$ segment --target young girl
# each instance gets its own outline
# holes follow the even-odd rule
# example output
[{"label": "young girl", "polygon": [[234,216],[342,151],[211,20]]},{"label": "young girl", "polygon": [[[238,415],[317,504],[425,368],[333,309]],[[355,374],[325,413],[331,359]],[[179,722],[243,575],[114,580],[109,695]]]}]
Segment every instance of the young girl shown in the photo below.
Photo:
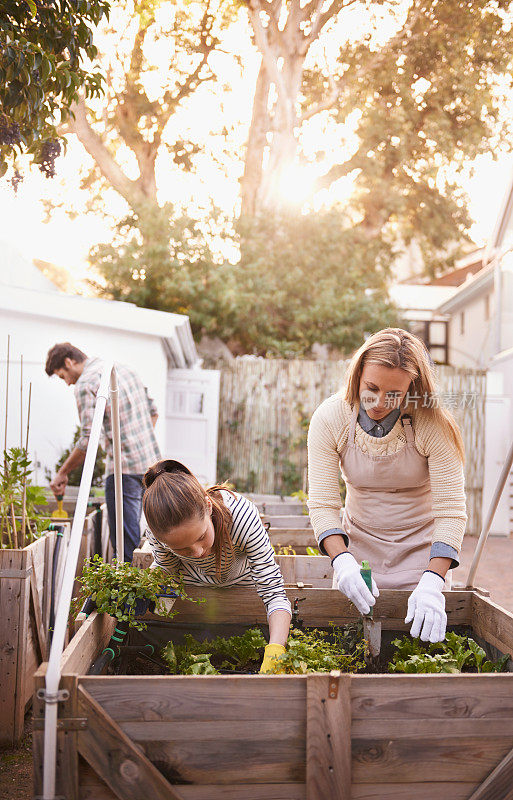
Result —
[{"label": "young girl", "polygon": [[[345,391],[337,393],[322,403],[312,417],[308,439],[310,515],[320,549],[331,557],[334,570],[334,584],[366,615],[379,593],[378,588],[414,589],[409,598],[406,622],[412,621],[411,634],[432,642],[443,641],[446,629],[445,599],[442,592],[448,570],[457,566],[466,520],[463,466],[464,451],[461,434],[451,414],[439,405],[432,362],[422,341],[403,329],[385,329],[369,337],[352,358],[347,371]],[[359,563],[363,558],[369,561],[376,580],[371,594],[360,574]],[[340,518],[342,504],[339,487],[339,466],[345,482],[347,492],[342,524]]]},{"label": "young girl", "polygon": [[256,506],[247,499],[220,486],[215,486],[205,490],[187,467],[177,461],[164,460],[158,462],[147,471],[143,479],[143,508],[149,530],[145,533],[152,548],[155,563],[172,574],[183,578],[184,583],[215,586],[254,585],[267,610],[269,629],[269,643],[266,647],[260,672],[267,672],[274,658],[284,653],[291,619],[291,606],[284,590],[283,578],[276,563],[268,535],[263,526]]}]

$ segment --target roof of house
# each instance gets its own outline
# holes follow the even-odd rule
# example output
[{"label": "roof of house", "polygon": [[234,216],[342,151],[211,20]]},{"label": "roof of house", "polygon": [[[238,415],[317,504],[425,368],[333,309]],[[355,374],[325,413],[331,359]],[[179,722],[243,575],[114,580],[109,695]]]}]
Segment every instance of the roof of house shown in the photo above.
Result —
[{"label": "roof of house", "polygon": [[391,286],[389,292],[391,298],[395,303],[404,313],[407,318],[419,320],[425,320],[432,319],[434,312],[437,312],[440,305],[447,300],[457,291],[457,287],[451,286],[442,286],[427,284],[414,284],[398,283]]},{"label": "roof of house", "polygon": [[197,364],[199,358],[193,338],[188,316],[137,307],[133,304],[97,298],[88,298],[76,295],[70,295],[57,291],[45,291],[10,285],[3,283],[3,274],[0,280],[0,308],[26,315],[65,320],[92,326],[129,331],[141,335],[161,338],[171,364],[176,367],[188,367]]},{"label": "roof of house", "polygon": [[58,287],[47,277],[42,272],[32,261],[25,257],[8,242],[0,240],[1,268],[0,283],[29,289],[33,289],[50,292],[58,292]]},{"label": "roof of house", "polygon": [[485,253],[485,248],[483,247],[475,250],[463,257],[457,260],[456,267],[436,278],[430,281],[430,285],[461,286],[468,278],[468,277],[475,274],[481,270],[483,266],[483,260]]},{"label": "roof of house", "polygon": [[452,297],[441,303],[437,310],[442,314],[451,314],[488,292],[492,289],[494,278],[494,264],[489,264],[474,275],[466,280],[465,283],[458,287]]}]

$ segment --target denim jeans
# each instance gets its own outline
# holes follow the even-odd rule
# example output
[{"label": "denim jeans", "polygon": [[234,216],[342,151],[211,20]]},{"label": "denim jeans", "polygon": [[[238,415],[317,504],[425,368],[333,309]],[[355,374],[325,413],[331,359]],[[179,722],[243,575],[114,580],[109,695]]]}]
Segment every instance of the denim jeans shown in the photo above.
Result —
[{"label": "denim jeans", "polygon": [[[134,474],[122,474],[123,501],[124,554],[124,562],[131,562],[134,549],[138,547],[140,540],[140,522],[142,507],[142,475]],[[114,474],[109,474],[105,482],[105,496],[107,507],[109,527],[109,536],[112,546],[116,551],[115,499]]]}]

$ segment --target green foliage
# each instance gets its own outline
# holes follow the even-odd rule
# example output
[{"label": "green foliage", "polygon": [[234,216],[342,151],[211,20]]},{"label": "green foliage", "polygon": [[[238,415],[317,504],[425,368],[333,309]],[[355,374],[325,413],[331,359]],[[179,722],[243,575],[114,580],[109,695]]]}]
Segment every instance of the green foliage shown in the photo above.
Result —
[{"label": "green foliage", "polygon": [[501,672],[505,670],[510,656],[506,655],[496,662],[488,660],[485,652],[472,638],[460,636],[453,632],[447,632],[444,642],[426,645],[421,644],[420,639],[413,639],[406,636],[401,639],[395,639],[392,643],[396,649],[393,657],[389,664],[389,672],[412,673],[459,673],[463,671],[492,672]]},{"label": "green foliage", "polygon": [[[333,166],[318,186],[328,187],[336,178],[355,175],[355,191],[351,199],[351,209],[372,240],[384,232],[407,245],[413,238],[419,244],[429,272],[434,273],[452,264],[458,253],[454,245],[467,239],[470,222],[467,195],[457,186],[454,176],[481,153],[498,153],[502,142],[509,146],[511,139],[511,120],[503,105],[512,85],[510,61],[513,44],[513,30],[508,18],[510,3],[475,0],[471,2],[422,0],[404,7],[392,4],[374,7],[377,21],[382,13],[395,31],[386,41],[378,23],[372,32],[372,10],[369,14],[368,36],[349,37],[343,41],[331,76],[338,88],[338,97],[330,113],[331,125],[343,124],[358,112],[355,134],[356,148],[350,158]],[[302,111],[308,110],[326,95],[325,64],[319,60],[305,72],[301,95]],[[319,157],[326,155],[321,141]],[[344,25],[343,12],[337,24]]]},{"label": "green foliage", "polygon": [[295,556],[296,552],[292,546],[290,545],[285,546],[278,543],[275,545],[277,546],[271,545],[275,555],[282,556],[286,555],[291,556]]},{"label": "green foliage", "polygon": [[0,176],[6,173],[9,164],[14,162],[18,153],[28,152],[48,175],[45,151],[45,144],[56,139],[56,125],[68,117],[72,102],[77,100],[80,88],[89,97],[100,96],[102,77],[98,71],[89,71],[81,63],[85,58],[94,60],[98,52],[92,41],[92,28],[108,17],[109,3],[104,0],[61,0],[57,3],[38,0],[1,0],[0,5],[0,142]]},{"label": "green foliage", "polygon": [[387,296],[387,281],[393,252],[383,240],[377,239],[370,242],[363,232],[351,227],[351,221],[338,208],[303,215],[269,214],[241,222],[239,227],[241,258],[236,270],[237,300],[237,324],[234,335],[243,351],[262,355],[269,354],[287,357],[308,355],[314,343],[319,342],[348,353],[361,344],[364,335],[398,322],[398,315]]},{"label": "green foliage", "polygon": [[262,632],[257,628],[253,628],[238,636],[234,636],[227,638],[218,637],[211,642],[213,653],[224,659],[221,665],[221,669],[230,670],[243,670],[250,664],[260,660],[264,649],[267,643],[263,636]]},{"label": "green foliage", "polygon": [[[95,487],[102,487],[105,468],[105,453],[100,445],[97,452],[91,485]],[[61,456],[55,465],[54,472],[57,472],[68,457],[76,445],[80,437],[80,426],[77,426],[70,447],[64,450]],[[68,485],[73,486],[79,486],[82,474],[83,464],[68,473]],[[49,482],[53,476],[49,469],[45,469],[45,476]]]},{"label": "green foliage", "polygon": [[129,626],[142,630],[146,627],[145,623],[136,619],[136,604],[138,600],[155,604],[155,613],[172,618],[176,612],[167,610],[160,596],[167,590],[173,590],[183,599],[194,601],[185,593],[182,581],[177,580],[162,569],[140,569],[125,562],[119,564],[115,561],[111,564],[105,562],[98,554],[91,559],[86,560],[82,574],[79,580],[82,585],[80,595],[83,600],[90,596],[95,602],[99,612],[109,614],[121,622],[127,622]]},{"label": "green foliage", "polygon": [[350,626],[345,630],[332,624],[328,632],[315,629],[305,630],[292,629],[290,633],[285,654],[279,656],[276,660],[273,671],[277,673],[296,674],[304,674],[314,672],[326,672],[336,669],[346,672],[357,672],[365,667],[366,643],[363,639],[358,637]]},{"label": "green foliage", "polygon": [[[209,243],[213,239],[191,218],[177,216],[170,204],[160,208],[153,207],[122,220],[113,243],[96,246],[89,260],[103,278],[95,287],[108,298],[135,303],[139,306],[189,315],[195,336],[218,336],[240,352],[287,356],[307,356],[314,342],[321,342],[348,352],[360,344],[365,334],[399,322],[397,312],[387,298],[386,284],[392,251],[381,241],[370,244],[365,236],[348,228],[347,220],[336,210],[301,216],[270,216],[242,225],[233,243],[239,245],[242,254],[236,266],[215,256]],[[280,464],[281,490],[289,493],[301,485],[302,477],[293,462]],[[226,235],[220,222],[219,235]]]},{"label": "green foliage", "polygon": [[[217,637],[211,640],[201,642],[196,640],[192,635],[186,633],[184,645],[175,645],[170,641],[162,650],[162,656],[172,674],[219,674],[219,670],[228,671],[243,671],[251,667],[258,667],[261,661],[266,642],[259,628],[254,628],[247,631],[242,635],[225,638]],[[215,661],[217,668],[212,665],[211,658]]]},{"label": "green foliage", "polygon": [[234,302],[233,271],[229,264],[217,263],[207,242],[207,238],[196,220],[176,214],[170,203],[160,208],[152,204],[129,216],[117,225],[117,233],[112,244],[100,244],[90,253],[90,264],[102,275],[102,282],[95,286],[103,295],[115,300],[123,300],[142,307],[189,315],[194,335],[229,336],[233,329],[231,319]]},{"label": "green foliage", "polygon": [[21,520],[16,520],[16,526],[18,537],[18,545],[24,546],[40,536],[43,531],[47,529],[49,520],[36,510],[36,506],[47,506],[47,501],[43,488],[31,484],[30,480],[31,468],[31,462],[25,449],[17,446],[3,452],[3,463],[0,467],[0,514],[1,548],[13,548],[16,544],[12,527],[12,513],[16,517],[22,517],[23,509],[23,486],[25,481],[25,505],[27,529],[21,537]]},{"label": "green foliage", "polygon": [[307,505],[308,497],[307,493],[301,489],[296,491],[292,492],[291,496],[297,499],[301,502],[302,506],[302,514],[308,516],[309,510]]}]

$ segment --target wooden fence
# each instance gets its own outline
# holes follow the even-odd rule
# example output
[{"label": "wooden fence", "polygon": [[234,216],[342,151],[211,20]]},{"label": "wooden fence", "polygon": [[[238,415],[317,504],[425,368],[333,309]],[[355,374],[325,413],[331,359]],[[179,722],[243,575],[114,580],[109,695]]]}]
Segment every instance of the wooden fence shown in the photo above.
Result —
[{"label": "wooden fence", "polygon": [[[230,479],[240,491],[287,494],[300,489],[306,490],[306,437],[310,418],[317,405],[340,388],[348,362],[268,359],[252,357],[236,358],[232,365],[222,367],[221,384],[218,455],[218,480]],[[484,459],[484,411],[486,380],[484,371],[439,366],[437,370],[439,386],[445,404],[453,412],[461,427],[467,454],[465,471],[469,521],[467,531],[476,535],[480,530]]]}]

